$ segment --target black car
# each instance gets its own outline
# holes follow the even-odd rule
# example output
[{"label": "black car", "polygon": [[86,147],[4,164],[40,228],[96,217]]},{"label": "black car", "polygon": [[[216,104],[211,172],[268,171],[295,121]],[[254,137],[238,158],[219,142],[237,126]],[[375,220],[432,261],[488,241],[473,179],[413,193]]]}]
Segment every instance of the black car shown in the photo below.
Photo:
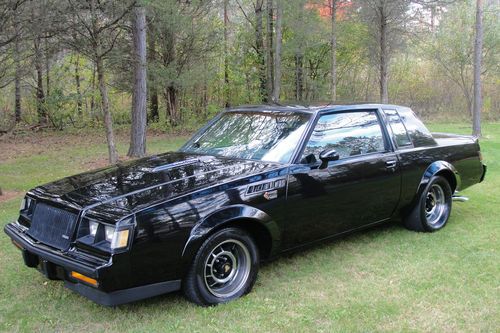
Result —
[{"label": "black car", "polygon": [[237,298],[249,292],[255,282],[260,262],[309,244],[391,220],[402,220],[407,228],[429,233],[444,228],[450,215],[454,193],[482,181],[487,168],[482,164],[478,140],[474,137],[443,134],[431,134],[409,108],[392,105],[364,104],[320,107],[300,107],[254,106],[234,108],[221,113],[193,136],[180,150],[123,163],[65,178],[30,190],[24,198],[18,220],[5,226],[5,231],[22,253],[26,265],[40,270],[50,279],[62,279],[67,287],[103,305],[117,305],[181,289],[190,300],[202,305],[216,304]]}]

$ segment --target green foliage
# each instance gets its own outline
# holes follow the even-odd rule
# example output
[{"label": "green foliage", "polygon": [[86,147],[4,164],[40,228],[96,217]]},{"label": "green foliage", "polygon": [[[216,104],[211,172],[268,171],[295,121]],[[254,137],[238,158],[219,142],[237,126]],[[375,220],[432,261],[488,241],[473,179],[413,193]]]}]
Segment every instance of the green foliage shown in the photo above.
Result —
[{"label": "green foliage", "polygon": [[[114,308],[101,307],[65,288],[61,281],[50,281],[37,271],[23,265],[20,252],[4,234],[0,239],[0,332],[56,332],[60,331],[111,332],[216,332],[229,329],[235,332],[331,332],[414,331],[449,332],[496,331],[500,325],[498,287],[500,252],[497,189],[500,185],[500,124],[486,124],[481,148],[489,169],[484,182],[462,192],[471,199],[466,203],[454,203],[449,224],[441,231],[434,233],[417,233],[408,231],[397,224],[390,224],[354,234],[277,260],[260,268],[259,277],[252,293],[231,303],[206,308],[195,306],[176,293]],[[104,141],[90,145],[86,142],[100,136],[96,133],[77,133],[77,145],[66,143],[72,139],[68,135],[52,138],[66,144],[47,146],[42,154],[27,152],[0,164],[0,183],[5,191],[15,190],[24,191],[33,186],[92,168],[94,162],[106,160],[106,147]],[[148,138],[150,154],[178,148],[187,138],[156,136]],[[17,218],[21,193],[15,199],[0,203],[0,226]],[[447,123],[430,125],[431,130],[469,134],[471,126]],[[118,149],[126,153],[127,139],[118,140]]]},{"label": "green foliage", "polygon": [[[256,51],[254,0],[230,1],[227,54],[224,47],[222,1],[176,1],[149,0],[142,2],[148,11],[148,39],[153,39],[153,47],[148,46],[148,88],[156,88],[159,100],[159,124],[149,126],[171,130],[178,128],[192,128],[226,105],[257,104],[261,102],[259,61]],[[429,12],[424,10],[420,21],[412,17],[413,11],[403,12],[392,26],[389,72],[389,102],[412,106],[424,118],[468,120],[472,81],[472,56],[474,32],[474,0],[464,0],[445,4],[437,15],[434,32],[427,24]],[[330,102],[331,96],[331,22],[327,1],[284,0],[281,96],[281,102],[296,102],[297,78],[297,55],[303,56],[303,100],[297,103],[309,104]],[[100,96],[88,41],[80,46],[81,38],[53,32],[56,36],[42,43],[44,60],[48,59],[49,71],[43,70],[44,79],[50,76],[50,91],[43,106],[49,115],[50,125],[59,128],[101,126]],[[379,101],[379,69],[376,64],[379,49],[374,43],[377,32],[368,1],[341,1],[345,4],[337,18],[337,98],[339,102]],[[127,13],[117,28],[120,32],[110,53],[106,54],[104,63],[112,116],[117,126],[130,124],[132,81],[130,17]],[[493,2],[487,2],[484,15],[484,48],[483,71],[484,118],[491,120],[500,119],[500,97],[497,93],[500,82],[500,8]],[[21,41],[22,85],[22,120],[30,124],[38,123],[35,98],[36,76],[33,72],[33,31],[26,30]],[[8,127],[14,111],[13,84],[4,87],[0,96],[0,129]],[[0,85],[13,77],[13,46],[11,42],[0,56]],[[51,0],[46,4],[60,11],[60,18],[68,18],[72,15],[66,2]],[[105,4],[117,10],[101,14],[112,17],[129,2],[119,4],[109,0]],[[77,60],[81,85],[81,97],[76,91],[75,69]],[[83,50],[79,54],[68,51],[68,45],[74,42]],[[169,89],[175,91],[173,104],[169,102]],[[226,58],[229,84],[224,83]],[[267,13],[264,9],[263,30],[265,36]],[[82,99],[82,112],[77,112],[77,102]],[[30,4],[22,15],[27,15]],[[56,20],[57,27],[64,23]]]}]

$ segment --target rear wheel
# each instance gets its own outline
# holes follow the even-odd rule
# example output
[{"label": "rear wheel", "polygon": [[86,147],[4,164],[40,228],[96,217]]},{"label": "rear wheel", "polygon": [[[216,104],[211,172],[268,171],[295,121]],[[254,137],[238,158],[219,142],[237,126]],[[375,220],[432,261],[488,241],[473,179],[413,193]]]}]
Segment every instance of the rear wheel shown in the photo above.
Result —
[{"label": "rear wheel", "polygon": [[219,231],[208,238],[200,248],[184,281],[183,286],[184,293],[189,300],[201,305],[213,305],[227,302],[240,297],[251,291],[257,276],[259,260],[258,250],[251,236],[243,230],[235,228],[227,228]]},{"label": "rear wheel", "polygon": [[433,176],[422,193],[417,203],[410,214],[405,219],[404,223],[407,228],[415,231],[430,232],[438,230],[445,226],[450,216],[452,205],[452,197],[451,188],[446,178],[439,176]]}]

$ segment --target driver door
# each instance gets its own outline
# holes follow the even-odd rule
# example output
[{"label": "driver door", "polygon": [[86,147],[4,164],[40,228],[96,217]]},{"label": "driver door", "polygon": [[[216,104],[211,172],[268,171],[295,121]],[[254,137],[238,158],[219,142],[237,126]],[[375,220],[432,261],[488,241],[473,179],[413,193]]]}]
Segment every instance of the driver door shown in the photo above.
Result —
[{"label": "driver door", "polygon": [[[284,240],[286,248],[291,248],[385,220],[390,218],[399,201],[401,180],[397,156],[393,151],[381,124],[376,110],[338,112],[321,115],[305,147],[299,164],[291,166],[289,179],[287,201],[287,222]],[[338,160],[326,162],[319,161],[319,154],[326,150],[335,150]]]}]

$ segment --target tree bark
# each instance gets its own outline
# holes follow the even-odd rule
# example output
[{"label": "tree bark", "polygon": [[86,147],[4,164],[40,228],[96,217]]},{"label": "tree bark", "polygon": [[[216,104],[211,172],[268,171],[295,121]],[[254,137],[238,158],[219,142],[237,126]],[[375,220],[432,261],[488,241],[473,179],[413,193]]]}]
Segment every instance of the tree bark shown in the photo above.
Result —
[{"label": "tree bark", "polygon": [[22,112],[21,107],[21,76],[20,51],[21,53],[20,46],[20,35],[19,22],[17,16],[14,19],[14,29],[16,34],[14,44],[14,51],[15,73],[15,122],[17,123],[21,121],[21,116]]},{"label": "tree bark", "polygon": [[274,81],[273,76],[273,27],[274,23],[273,5],[273,0],[267,0],[267,6],[266,4],[267,14],[266,48],[266,82],[267,98],[266,102],[271,102],[272,98],[274,94],[273,90],[273,85]]},{"label": "tree bark", "polygon": [[275,38],[274,67],[274,74],[273,97],[273,102],[278,103],[280,99],[281,85],[281,71],[282,33],[282,25],[283,7],[282,0],[276,0],[276,17]]},{"label": "tree bark", "polygon": [[47,124],[47,115],[45,107],[45,98],[43,86],[43,80],[42,59],[42,55],[40,41],[41,43],[40,37],[37,36],[34,41],[34,48],[35,52],[34,57],[34,62],[37,78],[36,99],[38,122],[41,126]]},{"label": "tree bark", "polygon": [[109,102],[107,89],[105,79],[103,64],[103,60],[100,56],[96,56],[95,61],[96,65],[97,79],[99,87],[101,98],[101,104],[103,115],[108,148],[109,163],[114,164],[118,161],[118,154],[116,148],[114,136],[112,126],[112,118],[111,113],[109,109]]},{"label": "tree bark", "polygon": [[336,16],[337,10],[338,0],[330,0],[331,12],[331,71],[331,96],[332,102],[335,102],[337,98],[337,56],[337,27]]},{"label": "tree bark", "polygon": [[379,27],[380,39],[380,61],[380,77],[379,81],[380,85],[380,99],[381,103],[388,103],[388,64],[387,41],[387,20],[385,10],[383,6],[379,6],[379,13],[380,23]]},{"label": "tree bark", "polygon": [[91,86],[91,92],[90,109],[90,113],[92,118],[96,118],[95,107],[95,102],[96,82],[96,66],[94,61],[92,67]]},{"label": "tree bark", "polygon": [[267,84],[266,80],[267,76],[266,71],[264,50],[263,29],[263,0],[256,0],[255,11],[256,22],[255,26],[256,48],[258,67],[259,72],[260,90],[260,97],[263,102],[268,101],[267,88]]},{"label": "tree bark", "polygon": [[[152,121],[155,122],[159,120],[159,106],[158,91],[157,89],[154,75],[149,75],[150,79],[149,80],[149,89],[148,89],[150,97],[149,98],[149,117],[148,121]],[[147,54],[148,64],[155,65],[156,57],[156,51],[155,34],[152,28],[148,30],[147,35],[147,39],[148,47]]]},{"label": "tree bark", "polygon": [[74,70],[76,88],[77,98],[77,114],[82,117],[82,101],[81,86],[81,82],[79,69],[80,65],[80,56],[81,55],[77,54],[75,62],[75,72]]},{"label": "tree bark", "polygon": [[135,157],[141,157],[145,155],[146,151],[146,136],[147,114],[147,91],[146,80],[147,72],[146,68],[147,64],[146,51],[146,22],[145,7],[139,6],[134,8],[133,36],[134,52],[134,88],[132,98],[132,115],[131,138],[128,156]]},{"label": "tree bark", "polygon": [[303,96],[303,55],[301,51],[298,51],[295,56],[295,65],[296,69],[295,72],[295,89],[295,97],[298,102],[302,102]]},{"label": "tree bark", "polygon": [[228,55],[229,49],[229,33],[228,26],[229,22],[228,15],[228,10],[229,0],[224,0],[223,8],[224,14],[223,12],[224,18],[224,90],[225,106],[226,108],[230,106],[230,97],[229,76],[229,53]]},{"label": "tree bark", "polygon": [[97,0],[90,0],[90,13],[92,20],[92,30],[91,34],[93,40],[94,58],[95,67],[97,76],[97,80],[101,97],[101,106],[103,115],[108,148],[109,162],[114,165],[118,160],[118,154],[116,148],[112,125],[113,125],[111,112],[109,108],[109,104],[108,93],[105,79],[103,54],[101,42],[101,38],[98,26],[99,26],[98,17],[96,13]]},{"label": "tree bark", "polygon": [[46,97],[47,99],[50,95],[50,61],[49,48],[48,41],[49,39],[46,35],[45,40],[45,60],[46,88]]},{"label": "tree bark", "polygon": [[178,107],[178,91],[176,87],[172,86],[168,86],[165,90],[164,94],[167,106],[167,115],[171,126],[174,127],[178,126],[180,122],[179,112]]},{"label": "tree bark", "polygon": [[474,57],[474,89],[473,112],[473,135],[479,137],[481,136],[481,118],[482,98],[481,75],[483,32],[482,16],[483,16],[483,0],[476,0],[476,21],[475,30]]}]

